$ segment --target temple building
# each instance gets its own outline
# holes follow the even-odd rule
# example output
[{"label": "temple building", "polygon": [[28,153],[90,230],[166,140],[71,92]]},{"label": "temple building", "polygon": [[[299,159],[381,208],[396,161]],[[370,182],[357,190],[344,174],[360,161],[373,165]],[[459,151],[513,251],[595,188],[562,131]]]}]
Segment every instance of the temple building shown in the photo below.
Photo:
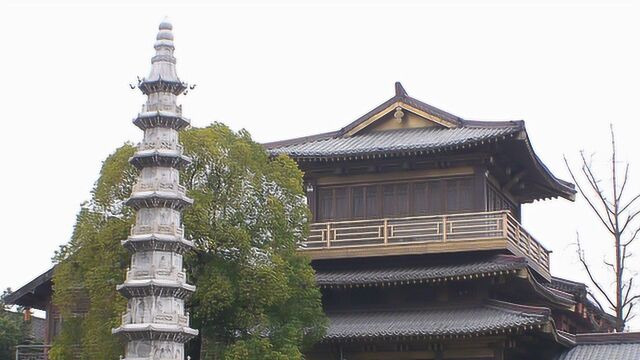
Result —
[{"label": "temple building", "polygon": [[614,331],[615,321],[588,298],[585,285],[553,277],[550,266],[550,251],[521,225],[521,208],[525,203],[554,198],[575,199],[574,185],[554,176],[535,153],[523,121],[492,122],[466,120],[410,97],[400,83],[395,83],[395,96],[338,131],[264,144],[272,155],[285,154],[294,159],[303,171],[308,203],[313,215],[309,239],[300,245],[300,251],[311,257],[323,295],[323,305],[330,324],[325,338],[308,354],[310,359],[475,359],[640,359],[640,334],[605,334]]},{"label": "temple building", "polygon": [[[640,359],[640,333],[614,333],[615,319],[589,298],[586,285],[553,276],[550,264],[551,250],[522,227],[522,206],[533,201],[558,198],[574,201],[575,186],[554,176],[535,153],[523,121],[469,121],[410,97],[401,84],[396,82],[394,96],[338,131],[264,144],[270,155],[286,154],[295,160],[303,172],[308,203],[312,214],[309,237],[298,250],[311,258],[329,323],[325,337],[307,352],[307,359],[348,360],[516,360],[551,360]],[[128,204],[138,212],[132,236],[122,243],[133,253],[127,280],[117,289],[129,299],[129,308],[119,328],[113,330],[129,342],[126,359],[157,359],[156,352],[169,348],[174,360],[186,358],[181,344],[198,333],[189,327],[183,300],[195,289],[185,281],[181,256],[192,244],[181,236],[181,210],[191,204],[178,180],[178,168],[188,161],[178,143],[178,131],[189,125],[175,101],[186,85],[176,77],[171,24],[161,23],[151,74],[138,85],[149,100],[134,123],[144,131],[144,139],[131,162],[142,171]],[[51,301],[53,268],[7,297],[9,303],[47,311],[47,344],[55,338],[62,320]]]}]

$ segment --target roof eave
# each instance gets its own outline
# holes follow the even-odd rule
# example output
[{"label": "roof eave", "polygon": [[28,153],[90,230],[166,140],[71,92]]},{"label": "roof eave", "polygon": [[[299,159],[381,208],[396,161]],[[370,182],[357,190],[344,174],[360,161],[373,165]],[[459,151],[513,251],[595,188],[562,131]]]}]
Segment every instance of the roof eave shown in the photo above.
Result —
[{"label": "roof eave", "polygon": [[24,306],[30,305],[23,301],[27,296],[34,295],[37,288],[47,283],[48,282],[52,281],[54,272],[55,266],[54,266],[28,283],[6,296],[4,300],[6,304],[12,304]]}]

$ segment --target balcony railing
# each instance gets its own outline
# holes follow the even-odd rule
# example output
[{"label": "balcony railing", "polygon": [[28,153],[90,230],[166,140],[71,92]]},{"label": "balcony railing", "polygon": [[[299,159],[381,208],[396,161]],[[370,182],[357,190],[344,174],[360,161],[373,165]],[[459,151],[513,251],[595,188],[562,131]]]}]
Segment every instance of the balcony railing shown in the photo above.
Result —
[{"label": "balcony railing", "polygon": [[[159,313],[153,315],[152,323],[171,324],[175,324],[181,326],[188,326],[190,316],[188,312],[184,315],[178,314],[163,313]],[[135,323],[130,312],[125,312],[127,313],[122,314],[121,319],[123,325]],[[141,319],[135,319],[140,321]]]},{"label": "balcony railing", "polygon": [[164,104],[157,104],[149,106],[145,104],[143,104],[141,108],[141,113],[159,111],[164,111],[176,113],[178,116],[182,115],[182,105]]},{"label": "balcony railing", "polygon": [[312,258],[326,258],[394,254],[445,252],[506,249],[515,254],[526,257],[534,268],[545,277],[549,276],[549,251],[530,235],[508,211],[487,212],[394,218],[315,223],[311,225],[309,239],[301,244],[301,250],[309,253]]},{"label": "balcony railing", "polygon": [[157,279],[166,279],[176,281],[182,283],[186,283],[186,271],[178,271],[169,269],[161,268],[157,268],[153,265],[148,269],[141,269],[137,268],[129,269],[126,274],[126,280],[134,280]]},{"label": "balcony railing", "polygon": [[51,347],[50,345],[18,345],[16,348],[15,360],[48,360],[48,353]]},{"label": "balcony railing", "polygon": [[186,188],[178,183],[172,183],[156,181],[149,183],[136,183],[132,188],[132,192],[157,191],[175,191],[177,190],[180,194],[185,195],[186,193]]},{"label": "balcony railing", "polygon": [[176,227],[175,225],[163,225],[156,224],[152,225],[136,225],[132,226],[131,231],[131,236],[139,235],[154,234],[160,234],[178,236],[182,237],[184,233],[184,229],[180,227]]},{"label": "balcony railing", "polygon": [[156,142],[151,140],[150,142],[144,142],[138,143],[137,147],[138,151],[155,150],[172,150],[177,151],[181,156],[184,152],[184,149],[182,145],[178,144],[168,141],[160,141]]}]

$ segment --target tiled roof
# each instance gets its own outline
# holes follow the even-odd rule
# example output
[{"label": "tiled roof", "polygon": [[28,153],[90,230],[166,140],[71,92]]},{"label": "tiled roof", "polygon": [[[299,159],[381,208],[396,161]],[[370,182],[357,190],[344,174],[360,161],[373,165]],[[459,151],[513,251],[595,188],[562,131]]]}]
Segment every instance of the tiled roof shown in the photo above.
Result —
[{"label": "tiled roof", "polygon": [[41,310],[47,310],[42,307],[43,303],[52,292],[51,286],[55,268],[54,266],[25,285],[5,297],[5,303],[18,305],[26,307],[32,307]]},{"label": "tiled roof", "polygon": [[607,359],[624,360],[636,360],[640,359],[640,333],[613,333],[609,334],[582,334],[576,336],[576,346],[557,357],[556,360],[603,360]]},{"label": "tiled roof", "polygon": [[560,360],[603,360],[607,359],[616,360],[636,360],[640,359],[640,343],[634,344],[601,344],[579,345],[563,354],[556,359]]},{"label": "tiled roof", "polygon": [[552,281],[548,286],[552,288],[572,294],[578,296],[584,296],[587,292],[587,287],[585,284],[557,277],[552,277]]},{"label": "tiled roof", "polygon": [[[519,194],[523,202],[560,196],[573,200],[576,192],[573,184],[566,182],[555,177],[534,152],[525,129],[524,121],[477,121],[463,119],[408,96],[401,84],[396,83],[396,95],[356,120],[339,130],[330,132],[263,144],[271,156],[283,154],[290,156],[300,164],[322,161],[345,161],[407,156],[426,157],[430,154],[471,148],[494,142],[505,142],[508,147],[500,151],[510,153],[514,160],[527,169],[526,182],[533,184]],[[414,111],[422,112],[430,120],[439,124],[431,127],[373,131],[364,130],[375,118],[390,112],[397,105],[403,105]]]},{"label": "tiled roof", "polygon": [[272,155],[285,154],[298,159],[335,158],[356,157],[365,154],[370,157],[383,154],[387,155],[411,153],[428,153],[491,142],[514,136],[523,129],[522,124],[518,122],[509,122],[502,126],[476,126],[453,128],[449,129],[436,127],[370,132],[349,137],[330,137],[296,143],[268,149]]},{"label": "tiled roof", "polygon": [[522,306],[495,301],[482,305],[464,307],[403,310],[395,310],[335,313],[328,313],[329,325],[324,340],[361,339],[405,336],[446,337],[467,334],[493,334],[515,329],[528,329],[544,325],[550,321],[550,313],[547,309]]},{"label": "tiled roof", "polygon": [[572,295],[576,301],[580,302],[586,305],[588,309],[602,317],[614,328],[616,321],[614,316],[601,309],[595,302],[589,292],[587,286],[583,283],[557,277],[552,277],[552,281],[548,284],[544,285],[555,291],[567,293]]},{"label": "tiled roof", "polygon": [[343,269],[339,270],[325,269],[317,269],[316,277],[318,285],[326,287],[359,285],[392,284],[406,282],[432,281],[439,279],[447,279],[451,280],[468,278],[484,275],[497,275],[514,270],[526,268],[525,258],[507,255],[498,255],[464,262],[459,261],[450,263],[438,264],[413,265],[400,267],[380,267],[357,269]]}]

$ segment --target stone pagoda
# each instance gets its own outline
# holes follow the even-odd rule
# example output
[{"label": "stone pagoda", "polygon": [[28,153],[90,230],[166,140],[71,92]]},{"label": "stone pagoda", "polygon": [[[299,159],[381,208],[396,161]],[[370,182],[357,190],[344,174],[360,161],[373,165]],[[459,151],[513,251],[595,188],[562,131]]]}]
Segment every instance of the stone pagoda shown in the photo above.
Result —
[{"label": "stone pagoda", "polygon": [[192,242],[185,240],[181,220],[181,211],[194,201],[186,196],[185,189],[179,182],[179,169],[191,161],[184,155],[178,140],[178,132],[190,125],[189,120],[182,116],[182,108],[177,103],[177,96],[187,90],[188,85],[179,79],[176,74],[172,25],[165,19],[160,25],[155,46],[156,53],[152,60],[151,72],[147,78],[139,80],[138,87],[148,98],[141,112],[133,122],[144,131],[144,138],[130,162],[140,171],[138,179],[126,204],[136,211],[136,221],[130,236],[121,243],[132,253],[131,264],[124,283],[117,286],[117,290],[128,299],[127,311],[123,316],[121,326],[111,331],[127,341],[126,359],[161,359],[182,360],[184,356],[184,344],[199,332],[189,327],[189,317],[185,310],[184,301],[195,291],[195,286],[188,284],[183,266],[183,254],[194,246]]}]

